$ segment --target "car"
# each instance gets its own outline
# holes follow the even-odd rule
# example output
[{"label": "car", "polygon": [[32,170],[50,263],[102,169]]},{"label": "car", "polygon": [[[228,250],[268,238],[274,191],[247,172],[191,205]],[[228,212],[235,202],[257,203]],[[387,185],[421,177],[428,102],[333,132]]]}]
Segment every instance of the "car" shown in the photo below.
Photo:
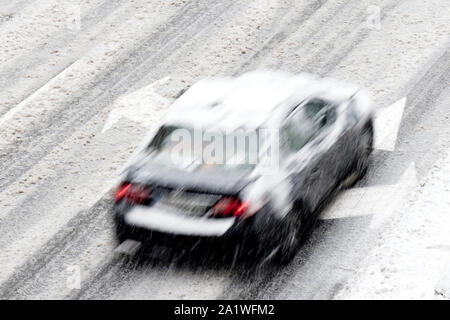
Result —
[{"label": "car", "polygon": [[254,71],[234,78],[228,77],[201,80],[183,93],[173,104],[163,119],[144,141],[143,146],[128,166],[114,196],[113,212],[116,236],[119,243],[129,239],[154,244],[178,239],[185,244],[194,239],[238,246],[243,253],[253,252],[259,257],[282,264],[291,261],[323,207],[340,190],[356,183],[366,173],[373,146],[374,131],[372,106],[368,93],[357,86],[308,74],[294,74],[271,71]]}]

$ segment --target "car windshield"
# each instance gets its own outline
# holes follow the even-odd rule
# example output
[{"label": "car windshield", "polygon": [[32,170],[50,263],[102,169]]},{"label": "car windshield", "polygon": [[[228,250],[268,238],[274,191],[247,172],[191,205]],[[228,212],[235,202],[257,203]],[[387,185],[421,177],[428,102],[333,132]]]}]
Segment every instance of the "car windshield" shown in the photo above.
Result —
[{"label": "car windshield", "polygon": [[153,162],[168,166],[172,166],[180,169],[192,171],[197,170],[253,170],[258,161],[259,141],[259,136],[257,130],[250,131],[240,130],[236,130],[231,132],[219,130],[202,130],[185,127],[171,126],[163,126],[159,130],[150,144],[147,149],[149,159]]}]

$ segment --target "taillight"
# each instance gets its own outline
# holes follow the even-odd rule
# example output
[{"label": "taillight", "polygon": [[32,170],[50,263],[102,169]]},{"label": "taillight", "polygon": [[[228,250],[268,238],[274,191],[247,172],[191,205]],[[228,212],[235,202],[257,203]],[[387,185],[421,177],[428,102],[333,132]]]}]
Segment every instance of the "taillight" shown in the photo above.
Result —
[{"label": "taillight", "polygon": [[235,217],[240,217],[244,216],[247,212],[248,208],[248,203],[237,198],[231,197],[225,197],[218,201],[211,211],[212,216]]},{"label": "taillight", "polygon": [[116,191],[114,198],[116,202],[123,200],[129,191],[131,187],[131,184],[127,183],[124,183],[120,185]]},{"label": "taillight", "polygon": [[150,198],[151,192],[147,187],[145,187],[128,183],[124,183],[120,185],[115,194],[115,203],[125,199],[128,202],[138,204],[142,204]]}]

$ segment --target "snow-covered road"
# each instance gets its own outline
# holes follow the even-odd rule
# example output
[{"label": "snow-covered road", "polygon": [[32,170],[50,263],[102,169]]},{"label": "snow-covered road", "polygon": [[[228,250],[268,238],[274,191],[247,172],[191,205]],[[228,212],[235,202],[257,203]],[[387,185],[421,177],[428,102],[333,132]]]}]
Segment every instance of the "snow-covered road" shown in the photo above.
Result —
[{"label": "snow-covered road", "polygon": [[[0,298],[208,299],[221,298],[327,299],[368,298],[450,298],[450,108],[450,5],[447,0],[370,0],[356,1],[334,0],[307,1],[295,0],[173,0],[82,0],[0,0]],[[330,76],[362,85],[370,90],[376,103],[381,140],[373,156],[369,175],[353,189],[344,192],[327,208],[308,241],[291,264],[285,268],[249,275],[238,266],[180,265],[164,262],[138,263],[114,254],[111,218],[108,214],[110,192],[120,170],[137,147],[142,137],[162,115],[180,91],[202,78],[214,75],[234,75],[260,68],[271,68]],[[146,110],[142,105],[143,98],[151,102]]]}]

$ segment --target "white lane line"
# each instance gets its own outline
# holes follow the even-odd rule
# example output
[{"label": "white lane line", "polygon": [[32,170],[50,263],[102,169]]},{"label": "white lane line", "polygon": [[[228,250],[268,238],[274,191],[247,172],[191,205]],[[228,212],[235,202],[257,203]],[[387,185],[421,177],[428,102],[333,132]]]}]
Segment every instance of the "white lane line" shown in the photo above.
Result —
[{"label": "white lane line", "polygon": [[151,84],[131,93],[122,96],[117,99],[115,103],[115,106],[110,113],[106,122],[103,128],[102,133],[108,130],[112,127],[122,118],[126,118],[143,126],[144,127],[150,127],[155,121],[155,110],[159,110],[170,105],[171,102],[166,98],[156,92],[155,87],[165,84],[170,79],[170,75],[166,77],[156,81]]},{"label": "white lane line", "polygon": [[54,86],[56,82],[61,78],[62,74],[71,68],[75,63],[79,61],[78,59],[64,69],[44,85],[37,90],[16,106],[12,108],[2,116],[0,118],[0,128],[7,122],[11,120],[18,112],[22,111],[27,104],[42,93]]},{"label": "white lane line", "polygon": [[372,219],[370,227],[374,229],[386,221],[404,201],[409,191],[417,185],[415,164],[412,162],[395,185],[379,186],[349,189],[343,192],[332,205],[325,209],[320,218],[322,220],[338,219],[371,215]]},{"label": "white lane line", "polygon": [[377,112],[374,123],[375,129],[374,128],[375,134],[374,145],[375,149],[391,151],[394,151],[396,143],[397,137],[403,114],[406,103],[406,96],[393,104]]}]

